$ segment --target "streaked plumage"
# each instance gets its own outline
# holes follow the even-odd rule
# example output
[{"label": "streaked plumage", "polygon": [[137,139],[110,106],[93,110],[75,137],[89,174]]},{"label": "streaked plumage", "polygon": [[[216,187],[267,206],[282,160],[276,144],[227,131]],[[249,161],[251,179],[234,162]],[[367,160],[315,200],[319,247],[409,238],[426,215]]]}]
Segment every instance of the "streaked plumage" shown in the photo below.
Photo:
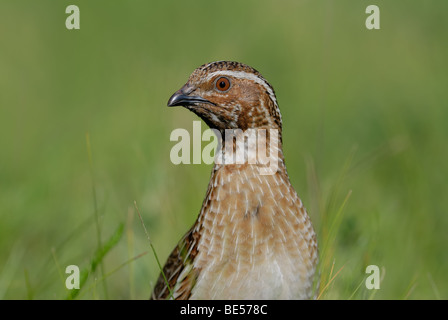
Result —
[{"label": "streaked plumage", "polygon": [[[276,129],[280,133],[277,157],[278,169],[272,174],[260,174],[261,163],[214,164],[207,192],[197,220],[170,255],[163,270],[175,299],[307,299],[311,297],[313,280],[318,258],[317,242],[311,222],[301,201],[289,180],[283,158],[281,132],[282,122],[273,88],[255,69],[237,62],[221,61],[203,65],[194,71],[185,85],[170,98],[168,106],[182,105],[199,115],[212,129],[216,129],[224,135],[226,129],[241,129],[243,133],[250,129]],[[152,294],[153,299],[170,299],[170,293],[162,276],[160,276]],[[268,135],[263,142],[269,145],[272,136]],[[221,152],[225,149],[226,141],[222,141]]]}]

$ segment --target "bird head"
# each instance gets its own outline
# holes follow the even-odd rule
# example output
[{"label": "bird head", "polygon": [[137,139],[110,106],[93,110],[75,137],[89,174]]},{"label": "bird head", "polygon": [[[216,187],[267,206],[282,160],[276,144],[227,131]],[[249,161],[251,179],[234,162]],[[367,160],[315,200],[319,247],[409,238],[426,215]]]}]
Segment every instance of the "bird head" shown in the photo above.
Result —
[{"label": "bird head", "polygon": [[248,129],[276,129],[280,131],[282,126],[281,117],[274,90],[270,84],[264,79],[260,73],[251,67],[241,63],[229,61],[219,61],[202,65],[193,72],[184,86],[172,95],[168,102],[168,106],[183,106],[201,117],[211,129],[222,131],[229,129],[240,129],[244,131]]}]

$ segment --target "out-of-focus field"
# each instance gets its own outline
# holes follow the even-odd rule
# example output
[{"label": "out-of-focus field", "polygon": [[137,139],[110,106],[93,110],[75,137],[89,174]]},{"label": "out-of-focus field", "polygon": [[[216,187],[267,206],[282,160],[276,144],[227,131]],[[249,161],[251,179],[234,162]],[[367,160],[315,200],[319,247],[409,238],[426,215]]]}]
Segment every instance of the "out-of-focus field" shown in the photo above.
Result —
[{"label": "out-of-focus field", "polygon": [[[170,161],[170,132],[178,127],[192,130],[192,121],[199,118],[183,108],[166,108],[167,101],[198,65],[215,60],[237,60],[257,68],[275,88],[282,114],[284,150],[289,174],[311,217],[320,242],[321,299],[448,299],[448,104],[447,100],[448,77],[448,2],[440,1],[269,1],[157,1],[79,1],[81,30],[66,30],[65,25],[67,1],[0,1],[0,299],[66,299],[73,293],[65,288],[65,266],[77,265],[84,273],[98,263],[74,297],[78,299],[148,299],[159,270],[134,206],[136,200],[161,264],[196,218],[207,187],[211,165],[173,165]],[[367,4],[377,4],[381,11],[381,29],[368,31],[365,26]],[[364,286],[367,265],[377,265],[381,271],[381,289],[369,290]],[[86,133],[90,139],[91,163]]]}]

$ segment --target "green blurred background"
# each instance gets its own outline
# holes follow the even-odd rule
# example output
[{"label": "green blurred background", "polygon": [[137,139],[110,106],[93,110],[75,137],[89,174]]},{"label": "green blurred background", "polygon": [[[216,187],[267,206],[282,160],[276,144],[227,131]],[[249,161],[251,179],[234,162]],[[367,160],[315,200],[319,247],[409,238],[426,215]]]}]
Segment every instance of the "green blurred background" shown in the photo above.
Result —
[{"label": "green blurred background", "polygon": [[[322,299],[448,299],[448,183],[448,107],[447,98],[448,76],[448,1],[329,1],[98,1],[0,1],[0,299],[65,299],[71,294],[65,287],[65,266],[75,264],[84,272],[99,262],[99,267],[87,277],[76,299],[147,299],[159,270],[134,206],[136,201],[161,263],[195,220],[207,188],[211,165],[173,165],[170,161],[170,131],[179,127],[192,131],[192,121],[199,118],[183,108],[166,108],[167,100],[200,64],[217,60],[237,60],[257,68],[275,88],[283,117],[285,157],[291,180],[308,209],[319,238],[321,258],[320,273]],[[381,289],[368,291],[364,285],[367,264],[381,268]],[[380,6],[381,30],[367,30],[365,8],[372,3]],[[81,30],[66,30],[66,7],[71,4],[79,5]],[[86,133],[90,139],[91,163]]]}]

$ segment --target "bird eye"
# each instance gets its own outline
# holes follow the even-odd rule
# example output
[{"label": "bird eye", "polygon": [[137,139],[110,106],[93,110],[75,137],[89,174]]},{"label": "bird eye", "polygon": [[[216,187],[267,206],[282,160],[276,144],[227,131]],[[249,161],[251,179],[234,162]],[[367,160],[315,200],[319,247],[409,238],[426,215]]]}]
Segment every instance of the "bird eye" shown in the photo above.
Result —
[{"label": "bird eye", "polygon": [[228,78],[224,77],[219,77],[221,78],[218,78],[215,84],[215,86],[218,90],[223,92],[227,91],[230,87],[230,80]]}]

